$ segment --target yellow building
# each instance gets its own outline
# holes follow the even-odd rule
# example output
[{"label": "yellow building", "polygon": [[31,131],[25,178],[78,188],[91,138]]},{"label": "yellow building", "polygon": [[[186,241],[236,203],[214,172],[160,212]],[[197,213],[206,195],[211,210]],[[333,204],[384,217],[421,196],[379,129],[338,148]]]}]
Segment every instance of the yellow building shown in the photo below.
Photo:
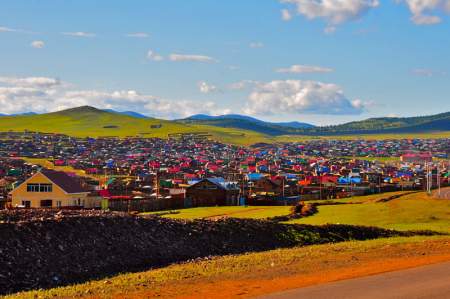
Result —
[{"label": "yellow building", "polygon": [[87,198],[89,192],[82,187],[79,182],[65,173],[52,170],[43,169],[35,174],[9,193],[11,198],[11,203],[13,207],[37,208],[53,208],[84,207],[89,205]]}]

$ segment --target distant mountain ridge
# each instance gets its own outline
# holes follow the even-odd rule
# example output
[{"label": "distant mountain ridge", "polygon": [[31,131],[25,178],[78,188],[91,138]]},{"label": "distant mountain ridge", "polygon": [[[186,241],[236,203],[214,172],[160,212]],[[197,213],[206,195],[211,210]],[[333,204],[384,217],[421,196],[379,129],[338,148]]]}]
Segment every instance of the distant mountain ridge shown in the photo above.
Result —
[{"label": "distant mountain ridge", "polygon": [[204,114],[197,114],[184,119],[177,120],[177,122],[192,124],[197,124],[214,126],[226,128],[233,128],[249,130],[264,134],[275,136],[289,134],[289,132],[298,129],[302,129],[313,128],[314,126],[310,124],[298,122],[281,122],[279,123],[263,121],[250,116],[235,114],[231,114],[215,116],[212,116]]},{"label": "distant mountain ridge", "polygon": [[197,114],[181,120],[197,120],[201,121],[214,120],[233,119],[240,120],[244,120],[261,123],[286,127],[298,128],[302,128],[315,127],[314,125],[307,123],[300,122],[296,121],[286,122],[267,122],[250,116],[237,114],[228,114],[224,115],[214,116],[203,114]]},{"label": "distant mountain ridge", "polygon": [[366,120],[351,122],[339,125],[319,127],[312,128],[304,132],[309,135],[319,134],[317,135],[333,135],[356,134],[368,134],[391,133],[413,133],[450,131],[450,112],[446,112],[438,114],[425,116],[407,117],[391,117],[371,118]]},{"label": "distant mountain ridge", "polygon": [[37,113],[33,112],[24,112],[24,113],[8,114],[4,114],[0,113],[0,117],[3,116],[22,116],[33,115],[37,115]]},{"label": "distant mountain ridge", "polygon": [[103,111],[114,113],[123,114],[121,115],[126,115],[138,118],[149,118],[149,117],[140,113],[132,111],[124,111],[120,112],[112,109],[103,109]]}]

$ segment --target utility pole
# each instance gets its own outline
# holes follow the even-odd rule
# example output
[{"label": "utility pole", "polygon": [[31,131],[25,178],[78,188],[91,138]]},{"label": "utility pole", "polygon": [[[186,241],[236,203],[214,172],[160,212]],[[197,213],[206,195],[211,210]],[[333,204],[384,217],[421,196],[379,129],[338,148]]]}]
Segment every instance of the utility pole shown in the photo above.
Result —
[{"label": "utility pole", "polygon": [[319,175],[319,188],[320,200],[322,200],[322,177],[320,173]]},{"label": "utility pole", "polygon": [[437,179],[438,193],[438,197],[440,197],[441,193],[441,189],[440,174],[440,170],[441,162],[439,162],[437,168]]},{"label": "utility pole", "polygon": [[426,176],[427,184],[427,192],[430,196],[431,193],[432,183],[432,171],[431,163],[428,163],[428,161],[425,165]]},{"label": "utility pole", "polygon": [[158,171],[156,171],[156,175],[155,179],[156,183],[156,200],[160,199],[159,198],[159,182],[158,175]]}]

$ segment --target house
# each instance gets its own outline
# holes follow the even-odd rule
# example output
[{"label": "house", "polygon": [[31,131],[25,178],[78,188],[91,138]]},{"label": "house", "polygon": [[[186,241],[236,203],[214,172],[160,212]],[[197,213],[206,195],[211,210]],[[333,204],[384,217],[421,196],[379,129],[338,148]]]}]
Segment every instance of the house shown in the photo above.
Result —
[{"label": "house", "polygon": [[194,207],[205,206],[225,206],[238,205],[239,201],[239,197],[240,189],[237,183],[228,182],[221,178],[207,178],[193,184],[186,189],[186,206]]},{"label": "house", "polygon": [[261,179],[254,181],[251,187],[252,194],[253,193],[259,193],[263,192],[264,193],[268,193],[281,194],[283,191],[282,182],[273,180],[269,178],[265,177],[262,177]]},{"label": "house", "polygon": [[12,190],[9,194],[11,201],[13,207],[38,208],[71,208],[76,207],[80,208],[89,206],[88,197],[89,192],[84,189],[76,179],[71,177],[65,173],[53,170],[43,169],[26,180],[16,188]]}]

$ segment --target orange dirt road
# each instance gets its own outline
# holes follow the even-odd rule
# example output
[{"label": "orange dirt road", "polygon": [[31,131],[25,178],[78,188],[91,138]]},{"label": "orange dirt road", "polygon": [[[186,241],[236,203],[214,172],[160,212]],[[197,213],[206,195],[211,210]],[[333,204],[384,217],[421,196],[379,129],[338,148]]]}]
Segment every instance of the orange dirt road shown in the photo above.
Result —
[{"label": "orange dirt road", "polygon": [[400,271],[386,273],[365,277],[329,283],[321,285],[303,288],[282,292],[260,297],[260,299],[356,299],[420,299],[424,298],[431,299],[448,299],[450,296],[450,262],[424,266]]},{"label": "orange dirt road", "polygon": [[233,277],[213,277],[207,278],[195,277],[158,286],[153,289],[144,289],[113,295],[112,298],[179,298],[188,299],[211,298],[219,299],[232,298],[251,298],[279,292],[327,283],[417,267],[425,265],[436,264],[450,261],[450,242],[446,241],[430,241],[411,244],[399,244],[394,246],[388,245],[377,250],[364,250],[357,252],[337,252],[331,256],[312,261],[308,260],[296,262],[289,265],[281,265],[261,271],[249,271],[245,273],[235,273]]}]

